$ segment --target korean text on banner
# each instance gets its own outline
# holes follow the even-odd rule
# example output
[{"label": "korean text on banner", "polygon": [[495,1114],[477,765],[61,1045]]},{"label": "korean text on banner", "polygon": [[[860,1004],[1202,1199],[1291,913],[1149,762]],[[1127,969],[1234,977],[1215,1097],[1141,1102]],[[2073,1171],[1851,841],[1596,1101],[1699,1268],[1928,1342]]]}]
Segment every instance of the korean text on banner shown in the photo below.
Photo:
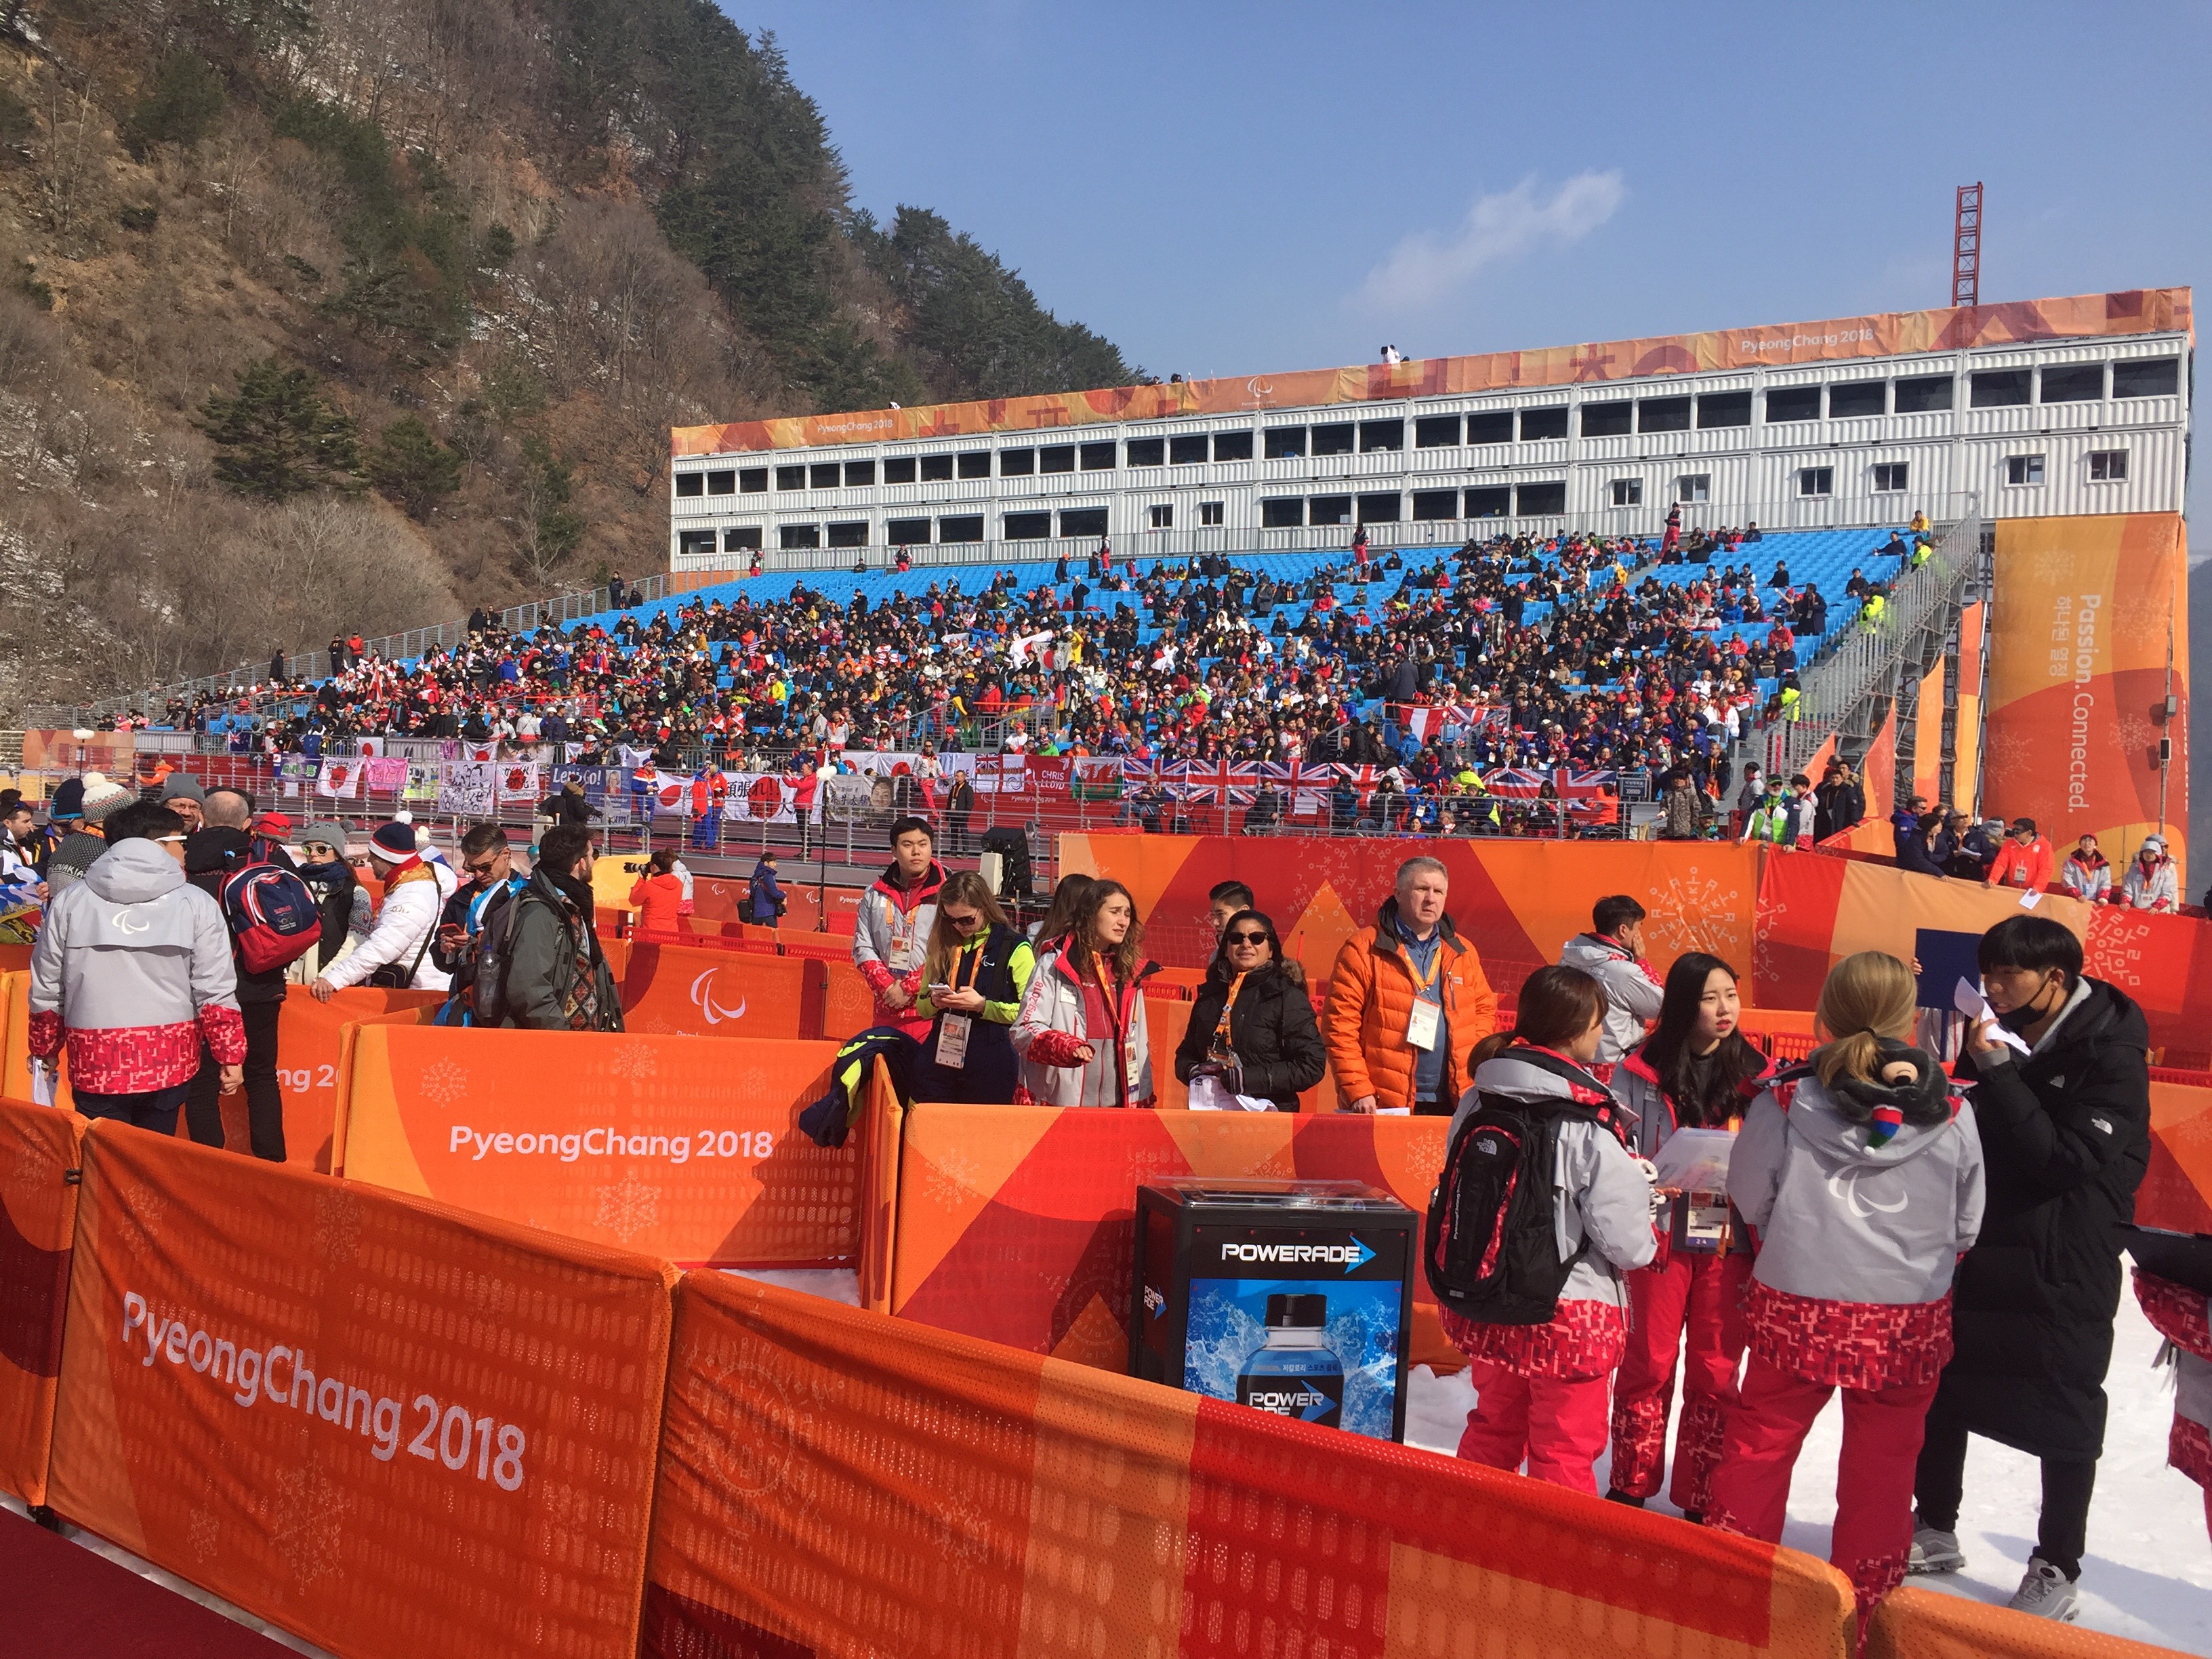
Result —
[{"label": "korean text on banner", "polygon": [[1796,1553],[1597,1503],[1540,1483],[844,1308],[756,1283],[692,1273],[680,1284],[641,1652],[647,1656],[902,1653],[1184,1656],[1302,1654],[1347,1659],[1454,1653],[1476,1617],[1497,1652],[1573,1652],[1580,1659],[1647,1659],[1654,1653],[1842,1659],[1850,1596],[1840,1574]]},{"label": "korean text on banner", "polygon": [[88,1122],[74,1113],[0,1098],[0,1486],[33,1505],[44,1504],[78,1190],[72,1178]]},{"label": "korean text on banner", "polygon": [[362,1026],[355,1039],[342,1174],[580,1239],[651,1251],[682,1263],[718,1266],[848,1265],[858,1252],[862,1136],[835,1149],[817,1146],[797,1127],[797,1113],[827,1089],[835,1043],[426,1027]]},{"label": "korean text on banner", "polygon": [[102,1123],[86,1137],[50,1498],[61,1514],[345,1659],[441,1659],[522,1651],[623,1659],[635,1651],[669,1331],[671,1273],[665,1262],[560,1239],[447,1207]]}]

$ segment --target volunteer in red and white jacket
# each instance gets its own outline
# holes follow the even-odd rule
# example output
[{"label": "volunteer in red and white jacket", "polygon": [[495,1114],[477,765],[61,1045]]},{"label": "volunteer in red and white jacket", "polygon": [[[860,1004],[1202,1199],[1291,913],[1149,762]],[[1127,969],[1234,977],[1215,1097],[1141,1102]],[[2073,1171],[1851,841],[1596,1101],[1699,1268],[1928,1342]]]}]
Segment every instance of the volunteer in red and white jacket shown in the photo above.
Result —
[{"label": "volunteer in red and white jacket", "polygon": [[927,1036],[932,1022],[917,1012],[923,960],[946,872],[933,859],[933,838],[926,821],[911,816],[895,819],[888,835],[894,859],[883,875],[860,896],[853,937],[852,960],[874,994],[873,1025],[896,1027],[921,1041]]},{"label": "volunteer in red and white jacket", "polygon": [[2168,1448],[2168,1463],[2203,1489],[2209,1531],[2212,1529],[2212,1306],[2204,1294],[2137,1267],[2133,1273],[2136,1299],[2151,1323],[2174,1347],[2176,1370],[2176,1402]]},{"label": "volunteer in red and white jacket", "polygon": [[1751,1358],[1711,1483],[1707,1524],[1776,1542],[1782,1535],[1793,1467],[1808,1431],[1838,1386],[1844,1389],[1843,1439],[1831,1560],[1852,1582],[1863,1613],[1904,1578],[1911,1542],[1913,1480],[1929,1407],[1952,1348],[1951,1294],[1957,1261],[1978,1237],[1985,1197],[1983,1158],[1971,1108],[1956,1098],[1934,1057],[1907,1045],[1915,1015],[1915,980],[1905,963],[1881,952],[1861,952],[1837,964],[1821,991],[1816,1018],[1826,1042],[1802,1070],[1784,1073],[1753,1104],[1730,1158],[1729,1199],[1758,1234],[1759,1248],[1745,1304]]},{"label": "volunteer in red and white jacket", "polygon": [[1143,981],[1157,967],[1141,956],[1142,925],[1136,920],[1133,896],[1118,881],[1099,881],[1079,900],[1065,939],[1039,959],[1009,1035],[1019,1059],[1018,1102],[1065,1107],[1152,1107],[1156,1102]]},{"label": "volunteer in red and white jacket", "polygon": [[112,1117],[170,1135],[200,1062],[202,1036],[219,1065],[224,1091],[240,1089],[247,1040],[237,1000],[230,934],[217,902],[186,880],[181,861],[186,829],[177,815],[158,802],[135,802],[112,813],[104,824],[108,849],[92,863],[83,878],[52,898],[30,957],[28,1047],[33,1060],[51,1064],[66,1046],[75,1109],[87,1117]]},{"label": "volunteer in red and white jacket", "polygon": [[1608,1380],[1626,1350],[1628,1297],[1624,1274],[1652,1261],[1651,1188],[1624,1141],[1625,1126],[1608,1092],[1587,1070],[1597,1049],[1607,1006],[1603,988],[1581,969],[1551,965],[1530,975],[1519,992],[1515,1031],[1486,1036],[1474,1052],[1474,1079],[1453,1118],[1448,1146],[1486,1095],[1583,1109],[1559,1125],[1554,1188],[1554,1231],[1560,1261],[1573,1262],[1551,1322],[1529,1326],[1482,1322],[1443,1310],[1443,1334],[1469,1358],[1478,1396],[1456,1450],[1461,1458],[1509,1471],[1525,1466],[1531,1478],[1595,1494],[1595,1462],[1607,1439]]},{"label": "volunteer in red and white jacket", "polygon": [[410,988],[441,991],[450,988],[451,978],[424,945],[435,932],[447,899],[457,890],[458,879],[443,859],[433,860],[418,851],[415,827],[396,820],[380,826],[372,835],[368,849],[374,872],[385,888],[373,930],[350,952],[325,966],[309,988],[317,1000],[327,1002],[338,990],[366,982],[380,968],[394,963],[404,971],[412,968]]},{"label": "volunteer in red and white jacket", "polygon": [[[1692,1519],[1702,1519],[1747,1341],[1741,1304],[1752,1263],[1748,1234],[1739,1228],[1724,1249],[1697,1250],[1662,1243],[1653,1263],[1629,1276],[1632,1310],[1626,1355],[1614,1379],[1609,1498],[1639,1507],[1658,1492],[1667,1458],[1667,1428],[1678,1356],[1683,1365],[1683,1409],[1675,1443],[1671,1500]],[[1640,1155],[1656,1159],[1677,1128],[1735,1130],[1771,1064],[1739,1031],[1739,978],[1729,963],[1703,952],[1679,957],[1669,970],[1656,1030],[1613,1070],[1610,1086],[1633,1125],[1632,1146]]]},{"label": "volunteer in red and white jacket", "polygon": [[1593,929],[1564,945],[1559,965],[1577,968],[1595,978],[1606,992],[1607,1006],[1601,1042],[1594,1062],[1601,1079],[1644,1037],[1646,1022],[1660,1015],[1663,986],[1645,959],[1643,924],[1648,912],[1630,895],[1616,895],[1601,898],[1593,908]]}]

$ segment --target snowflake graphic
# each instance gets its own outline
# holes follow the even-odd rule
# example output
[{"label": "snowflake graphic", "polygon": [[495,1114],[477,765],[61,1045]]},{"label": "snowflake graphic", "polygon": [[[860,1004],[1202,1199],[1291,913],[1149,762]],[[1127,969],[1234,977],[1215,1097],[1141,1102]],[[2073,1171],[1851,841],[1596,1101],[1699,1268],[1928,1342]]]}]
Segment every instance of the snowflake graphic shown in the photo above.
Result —
[{"label": "snowflake graphic", "polygon": [[17,1143],[11,1167],[10,1181],[20,1186],[43,1186],[51,1182],[61,1165],[58,1151],[41,1138],[27,1136]]},{"label": "snowflake graphic", "polygon": [[950,1207],[957,1206],[976,1191],[980,1173],[975,1159],[957,1148],[947,1148],[932,1152],[925,1164],[925,1185],[927,1199],[932,1202]]},{"label": "snowflake graphic", "polygon": [[[2047,548],[2037,552],[2033,560],[2037,583],[2042,586],[2057,586],[2069,580],[2078,569],[2077,556],[2069,549]],[[2069,605],[2069,617],[2073,607]]]},{"label": "snowflake graphic", "polygon": [[467,1097],[470,1086],[468,1072],[448,1058],[426,1067],[421,1075],[418,1085],[422,1097],[439,1107],[449,1108]]},{"label": "snowflake graphic", "polygon": [[1984,770],[1992,781],[2002,781],[2005,778],[2016,775],[2030,769],[2033,757],[2033,745],[2024,735],[2001,723],[1988,729],[1984,755]]},{"label": "snowflake graphic", "polygon": [[641,1182],[634,1172],[625,1172],[621,1182],[599,1188],[599,1206],[594,1224],[612,1231],[625,1245],[633,1236],[657,1224],[659,1188]]},{"label": "snowflake graphic", "polygon": [[2147,717],[2132,710],[2121,713],[2118,720],[2120,747],[2124,759],[2136,759],[2154,750],[2160,736],[2160,729]]},{"label": "snowflake graphic", "polygon": [[188,1541],[196,1559],[204,1563],[215,1556],[220,1543],[220,1528],[213,1513],[204,1504],[193,1508],[189,1519]]},{"label": "snowflake graphic", "polygon": [[362,1225],[362,1207],[357,1197],[342,1188],[319,1192],[316,1206],[316,1240],[319,1251],[325,1261],[334,1265],[348,1265],[354,1261]]},{"label": "snowflake graphic", "polygon": [[131,1219],[143,1239],[151,1241],[161,1234],[169,1207],[168,1199],[156,1192],[142,1188],[134,1194],[129,1214]]},{"label": "snowflake graphic", "polygon": [[271,1540],[301,1590],[325,1574],[339,1571],[342,1557],[342,1522],[353,1500],[326,1478],[311,1450],[305,1465],[295,1472],[279,1477]]},{"label": "snowflake graphic", "polygon": [[616,1053],[610,1062],[610,1069],[615,1075],[634,1083],[657,1075],[657,1054],[650,1046],[641,1043],[623,1044]]},{"label": "snowflake graphic", "polygon": [[1692,865],[1678,876],[1670,876],[1663,885],[1650,890],[1648,907],[1650,929],[1673,954],[1695,950],[1727,957],[1736,947],[1732,920],[1740,892],[1733,888],[1723,890],[1719,880],[1705,874]]}]

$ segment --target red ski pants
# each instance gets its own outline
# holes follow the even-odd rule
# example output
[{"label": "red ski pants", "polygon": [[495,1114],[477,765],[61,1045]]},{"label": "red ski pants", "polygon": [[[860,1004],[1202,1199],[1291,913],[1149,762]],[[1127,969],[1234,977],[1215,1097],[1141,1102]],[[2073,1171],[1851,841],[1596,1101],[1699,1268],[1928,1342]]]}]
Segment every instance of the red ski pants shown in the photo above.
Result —
[{"label": "red ski pants", "polygon": [[1620,1492],[1645,1499],[1658,1492],[1666,1462],[1667,1431],[1678,1352],[1682,1359],[1684,1401],[1670,1495],[1677,1508],[1700,1513],[1707,1507],[1711,1475],[1720,1456],[1726,1413],[1738,1396],[1737,1375],[1747,1340],[1741,1302],[1753,1259],[1747,1254],[1721,1255],[1675,1252],[1653,1266],[1628,1274],[1632,1313],[1627,1349],[1615,1379],[1611,1427],[1611,1486]]},{"label": "red ski pants", "polygon": [[1478,1391],[1478,1404],[1469,1413],[1456,1453],[1462,1459],[1510,1471],[1520,1468],[1525,1461],[1528,1477],[1595,1495],[1595,1462],[1606,1443],[1608,1380],[1604,1375],[1588,1377],[1524,1376],[1494,1364],[1476,1359],[1470,1364],[1471,1378]]},{"label": "red ski pants", "polygon": [[[1913,1476],[1936,1382],[1844,1391],[1844,1424],[1830,1562],[1852,1581],[1863,1612],[1903,1581],[1911,1540]],[[1712,1475],[1708,1524],[1775,1543],[1782,1538],[1792,1471],[1806,1434],[1836,1386],[1805,1381],[1753,1355],[1736,1407],[1729,1413],[1721,1462]]]}]

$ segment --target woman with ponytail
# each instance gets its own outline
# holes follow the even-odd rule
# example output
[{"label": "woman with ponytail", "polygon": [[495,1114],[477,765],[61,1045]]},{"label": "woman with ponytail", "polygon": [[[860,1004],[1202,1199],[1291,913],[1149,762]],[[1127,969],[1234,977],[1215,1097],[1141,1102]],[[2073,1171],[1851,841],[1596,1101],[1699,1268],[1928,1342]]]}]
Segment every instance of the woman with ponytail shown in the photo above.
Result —
[{"label": "woman with ponytail", "polygon": [[1984,1164],[1971,1108],[1955,1097],[1937,1061],[1907,1042],[1915,1019],[1915,981],[1905,963],[1881,952],[1860,952],[1838,963],[1822,988],[1815,1018],[1825,1042],[1804,1066],[1780,1073],[1751,1105],[1729,1162],[1729,1200],[1757,1234],[1758,1251],[1745,1300],[1750,1359],[1711,1484],[1708,1524],[1774,1542],[1781,1539],[1794,1463],[1812,1423],[1838,1386],[1844,1390],[1843,1439],[1831,1560],[1852,1582],[1863,1615],[1905,1577],[1912,1534],[1912,1477],[1937,1379],[1952,1351],[1951,1290],[1957,1260],[1975,1241],[1984,1206]]},{"label": "woman with ponytail", "polygon": [[[1751,1268],[1750,1240],[1739,1230],[1710,1245],[1684,1228],[1674,1228],[1652,1264],[1629,1275],[1632,1310],[1627,1352],[1616,1377],[1611,1424],[1610,1499],[1639,1507],[1658,1492],[1666,1461],[1667,1428],[1678,1355],[1684,1360],[1684,1400],[1670,1498],[1690,1519],[1701,1520],[1747,1341],[1741,1305]],[[1677,959],[1666,978],[1656,1030],[1616,1066],[1610,1084],[1633,1126],[1632,1150],[1654,1159],[1677,1129],[1735,1130],[1771,1065],[1741,1031],[1738,975],[1718,957],[1692,951]]]}]

